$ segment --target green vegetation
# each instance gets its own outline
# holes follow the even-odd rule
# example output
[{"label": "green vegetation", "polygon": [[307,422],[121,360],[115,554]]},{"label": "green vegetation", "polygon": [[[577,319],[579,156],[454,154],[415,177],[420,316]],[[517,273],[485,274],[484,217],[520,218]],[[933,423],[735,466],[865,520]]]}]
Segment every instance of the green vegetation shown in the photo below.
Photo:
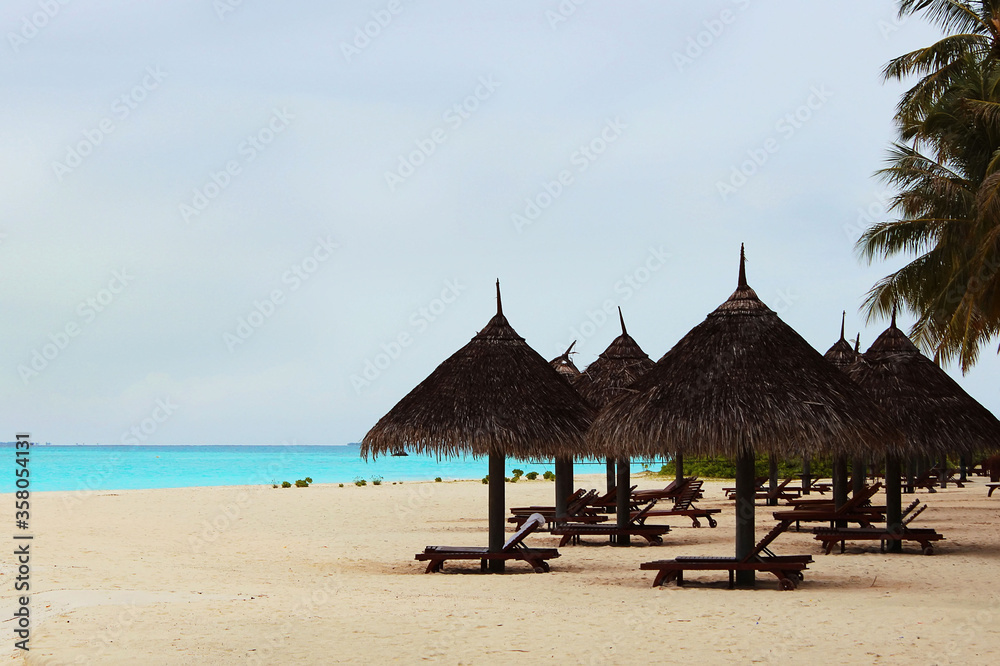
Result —
[{"label": "green vegetation", "polygon": [[304,488],[309,486],[309,484],[306,480],[302,479],[295,481],[295,486]]},{"label": "green vegetation", "polygon": [[1000,206],[1000,67],[1000,37],[996,2],[899,0],[901,19],[919,14],[946,33],[938,42],[893,59],[882,71],[886,81],[908,81],[915,84],[903,94],[894,117],[898,140],[889,147],[888,166],[876,174],[897,193],[890,201],[890,214],[897,219],[870,222],[855,246],[861,259],[869,263],[906,257],[908,264],[878,281],[868,293],[863,307],[870,318],[887,316],[897,304],[917,317],[910,334],[916,344],[943,363],[958,361],[964,373],[976,364],[981,349],[1000,333]]},{"label": "green vegetation", "polygon": [[354,480],[354,485],[360,487],[368,485],[365,479],[360,477],[356,477]]},{"label": "green vegetation", "polygon": [[[731,479],[735,478],[735,463],[732,459],[721,457],[711,457],[698,460],[684,459],[684,475],[689,476],[697,476],[703,478],[718,478]],[[796,458],[787,460],[778,460],[778,479],[797,477],[801,475],[801,459]],[[814,459],[811,463],[810,470],[812,478],[830,478],[832,474],[832,462],[828,460],[820,460]],[[769,465],[767,456],[760,456],[756,459],[755,468],[755,476],[767,476],[769,472]],[[675,473],[675,465],[671,463],[663,466],[658,475],[674,477]]]},{"label": "green vegetation", "polygon": [[538,475],[538,473],[533,471],[532,472],[528,472],[525,476],[527,479],[532,481],[537,479]]},{"label": "green vegetation", "polygon": [[435,477],[434,481],[437,483],[441,483],[442,481],[442,477]]},{"label": "green vegetation", "polygon": [[489,475],[485,475],[481,481],[483,485],[485,485],[489,483]]},{"label": "green vegetation", "polygon": [[553,481],[555,480],[555,475],[553,472],[549,471],[545,471],[543,475],[543,479]]},{"label": "green vegetation", "polygon": [[344,486],[344,484],[343,483],[339,483],[338,486],[339,487],[343,488]]},{"label": "green vegetation", "polygon": [[377,486],[382,484],[383,478],[384,477],[380,476],[376,475],[371,478],[372,482],[373,485]]},{"label": "green vegetation", "polygon": [[283,481],[281,485],[282,488],[290,488],[292,484],[291,483],[287,481]]}]

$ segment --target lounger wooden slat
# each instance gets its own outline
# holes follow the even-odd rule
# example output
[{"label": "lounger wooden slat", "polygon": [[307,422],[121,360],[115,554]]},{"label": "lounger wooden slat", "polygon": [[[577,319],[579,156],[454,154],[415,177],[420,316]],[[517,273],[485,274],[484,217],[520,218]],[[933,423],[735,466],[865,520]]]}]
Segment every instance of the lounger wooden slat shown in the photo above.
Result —
[{"label": "lounger wooden slat", "polygon": [[481,571],[486,571],[488,560],[520,560],[526,562],[537,573],[548,572],[550,568],[547,560],[559,557],[559,551],[554,548],[528,548],[523,542],[527,536],[545,524],[545,519],[539,514],[534,514],[526,520],[523,526],[510,537],[499,552],[489,552],[488,548],[478,547],[427,546],[423,552],[415,555],[416,560],[429,562],[425,573],[441,572],[446,560],[480,560]]},{"label": "lounger wooden slat", "polygon": [[663,541],[662,537],[670,531],[670,527],[666,525],[647,525],[643,523],[647,514],[657,502],[654,500],[635,516],[631,518],[629,524],[623,528],[618,528],[617,523],[599,524],[591,524],[572,522],[556,523],[551,530],[551,534],[563,536],[558,547],[564,546],[572,542],[579,543],[581,536],[607,536],[611,537],[630,536],[636,536],[644,538],[651,545],[661,545]]},{"label": "lounger wooden slat", "polygon": [[[675,501],[673,508],[669,509],[659,509],[646,512],[642,518],[638,518],[638,524],[644,524],[645,520],[652,517],[661,517],[682,516],[690,518],[695,529],[701,526],[699,518],[707,518],[710,528],[718,526],[713,514],[721,513],[721,509],[706,509],[693,506],[702,494],[703,482],[699,480],[690,482],[679,497]],[[633,506],[632,519],[636,521],[640,512],[638,506]]]},{"label": "lounger wooden slat", "polygon": [[791,521],[782,521],[761,539],[747,556],[741,559],[726,557],[705,557],[683,556],[672,559],[641,563],[640,569],[658,571],[652,586],[657,587],[675,580],[678,586],[683,585],[683,575],[685,571],[724,570],[729,572],[729,588],[733,589],[735,572],[749,570],[770,573],[776,576],[781,590],[793,590],[803,579],[803,572],[814,559],[809,555],[777,556],[770,552],[769,545],[782,533],[788,529]]},{"label": "lounger wooden slat", "polygon": [[928,528],[910,528],[909,524],[927,508],[926,503],[913,511],[919,500],[915,500],[908,507],[900,529],[892,530],[885,528],[813,528],[814,538],[822,542],[826,554],[830,554],[834,546],[839,542],[841,547],[840,552],[845,553],[845,541],[850,540],[880,541],[880,552],[885,552],[886,543],[890,541],[915,541],[919,543],[925,556],[933,554],[933,542],[945,539],[936,530]]}]

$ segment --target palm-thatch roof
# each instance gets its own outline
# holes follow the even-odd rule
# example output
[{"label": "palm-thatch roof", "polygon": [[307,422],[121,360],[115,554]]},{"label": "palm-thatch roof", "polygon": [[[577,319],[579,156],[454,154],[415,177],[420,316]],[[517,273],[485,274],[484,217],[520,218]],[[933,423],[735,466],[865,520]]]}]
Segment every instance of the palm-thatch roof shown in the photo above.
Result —
[{"label": "palm-thatch roof", "polygon": [[486,456],[492,453],[528,459],[539,459],[578,453],[583,449],[585,433],[595,412],[556,371],[516,333],[503,314],[498,282],[497,287],[497,313],[471,341],[438,366],[429,376],[396,404],[363,438],[361,452],[364,458],[390,453],[399,449],[448,457],[460,455]]},{"label": "palm-thatch roof", "polygon": [[903,331],[896,327],[895,311],[891,323],[857,362],[848,369],[849,374],[904,434],[911,447],[917,452],[928,455],[975,452],[995,448],[1000,440],[1000,421],[969,394],[943,370],[920,352]]},{"label": "palm-thatch roof", "polygon": [[587,434],[592,446],[604,455],[615,455],[624,449],[630,457],[653,456],[674,451],[733,456],[758,452],[792,456],[821,452],[850,454],[903,446],[899,434],[845,374],[836,369],[759,299],[746,280],[744,255],[741,249],[738,289],[700,324],[687,334],[632,386],[635,392],[617,399],[605,407]]},{"label": "palm-thatch roof", "polygon": [[823,356],[835,366],[843,371],[860,357],[860,355],[845,338],[845,331],[844,327],[846,315],[846,310],[842,315],[842,323],[841,327],[840,338]]},{"label": "palm-thatch roof", "polygon": [[571,354],[576,353],[572,351],[576,343],[575,339],[566,351],[561,355],[553,359],[549,362],[552,367],[571,382],[581,374],[580,371],[571,359]]},{"label": "palm-thatch roof", "polygon": [[573,381],[573,385],[588,402],[597,409],[601,409],[611,400],[627,393],[631,385],[640,377],[656,365],[627,332],[620,307],[619,309],[622,333]]}]

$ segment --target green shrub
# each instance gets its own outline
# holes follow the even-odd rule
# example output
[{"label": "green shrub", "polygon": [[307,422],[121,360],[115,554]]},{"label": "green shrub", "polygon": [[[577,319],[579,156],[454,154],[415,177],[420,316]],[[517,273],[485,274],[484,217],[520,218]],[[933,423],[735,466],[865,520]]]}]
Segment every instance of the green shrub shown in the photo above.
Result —
[{"label": "green shrub", "polygon": [[292,484],[291,483],[287,481],[283,481],[281,485],[282,488],[290,488]]},{"label": "green shrub", "polygon": [[512,475],[515,477],[519,477],[524,475],[524,471],[520,469],[516,469],[512,470]]},{"label": "green shrub", "polygon": [[313,479],[310,477],[305,477],[305,479],[304,479],[307,483],[311,484],[313,483]]},{"label": "green shrub", "polygon": [[360,477],[356,477],[354,480],[354,484],[359,487],[366,486],[367,484],[366,480]]},{"label": "green shrub", "polygon": [[543,475],[543,478],[547,480],[554,481],[555,479],[555,475],[553,472],[549,471],[545,471]]},{"label": "green shrub", "polygon": [[529,472],[525,475],[528,480],[533,480],[537,479],[538,475],[538,473],[533,471]]},{"label": "green shrub", "polygon": [[342,488],[344,487],[344,484],[343,483],[339,483],[338,486]]},{"label": "green shrub", "polygon": [[[708,457],[700,459],[684,459],[684,475],[689,476],[696,476],[704,478],[714,478],[735,479],[735,463],[733,459],[722,457]],[[791,477],[800,477],[802,470],[801,458],[791,458],[786,460],[779,458],[777,471],[779,479]],[[810,473],[813,478],[828,478],[832,476],[832,461],[828,459],[815,459],[811,460]],[[755,476],[767,476],[769,472],[768,456],[757,456],[755,463]],[[675,476],[676,469],[673,463],[662,466],[659,474],[665,476]]]},{"label": "green shrub", "polygon": [[304,488],[309,486],[309,484],[306,480],[302,479],[295,481],[295,486]]},{"label": "green shrub", "polygon": [[377,486],[382,484],[383,477],[381,476],[377,476],[377,475],[372,477],[372,484]]},{"label": "green shrub", "polygon": [[480,481],[485,485],[489,483],[489,476],[487,475]]},{"label": "green shrub", "polygon": [[438,483],[440,483],[442,482],[442,478],[440,477],[435,477],[434,481]]}]

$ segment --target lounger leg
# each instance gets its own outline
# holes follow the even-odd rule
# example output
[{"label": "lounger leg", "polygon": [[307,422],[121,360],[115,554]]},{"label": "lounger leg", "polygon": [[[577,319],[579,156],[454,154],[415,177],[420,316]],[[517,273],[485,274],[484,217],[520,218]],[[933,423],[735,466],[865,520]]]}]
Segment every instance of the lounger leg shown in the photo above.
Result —
[{"label": "lounger leg", "polygon": [[735,587],[735,570],[729,570],[729,589],[734,589]]},{"label": "lounger leg", "polygon": [[691,516],[693,525],[694,528],[698,528],[701,526],[700,522],[696,516]]},{"label": "lounger leg", "polygon": [[433,560],[429,562],[425,571],[425,574],[435,573],[438,569],[438,565],[440,562]]},{"label": "lounger leg", "polygon": [[668,573],[668,570],[661,569],[654,578],[653,587],[658,587],[662,585]]},{"label": "lounger leg", "polygon": [[840,543],[840,551],[842,555],[845,551],[845,548],[846,540],[841,540]]},{"label": "lounger leg", "polygon": [[572,539],[572,535],[566,534],[568,535],[563,535],[563,536],[559,544],[559,547],[563,547]]}]

